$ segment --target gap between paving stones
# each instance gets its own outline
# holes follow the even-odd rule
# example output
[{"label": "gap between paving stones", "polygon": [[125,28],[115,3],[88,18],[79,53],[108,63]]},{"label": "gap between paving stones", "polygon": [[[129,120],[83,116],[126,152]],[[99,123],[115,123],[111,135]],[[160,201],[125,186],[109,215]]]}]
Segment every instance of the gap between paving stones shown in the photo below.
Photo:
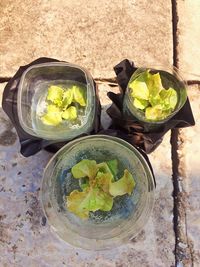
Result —
[{"label": "gap between paving stones", "polygon": [[[194,266],[194,252],[193,245],[192,241],[188,239],[187,232],[187,225],[186,210],[187,196],[186,192],[182,188],[182,184],[181,180],[183,180],[186,178],[185,169],[185,160],[183,154],[181,153],[184,146],[184,136],[179,129],[173,129],[171,132],[171,145],[172,153],[171,151],[172,165],[172,176],[174,189],[173,193],[174,203],[174,219],[175,245],[175,267],[190,266]],[[173,65],[179,69],[179,60],[178,47],[179,43],[178,28],[178,20],[177,0],[172,0],[172,17],[173,39]],[[200,84],[200,80],[188,80],[187,85]]]}]

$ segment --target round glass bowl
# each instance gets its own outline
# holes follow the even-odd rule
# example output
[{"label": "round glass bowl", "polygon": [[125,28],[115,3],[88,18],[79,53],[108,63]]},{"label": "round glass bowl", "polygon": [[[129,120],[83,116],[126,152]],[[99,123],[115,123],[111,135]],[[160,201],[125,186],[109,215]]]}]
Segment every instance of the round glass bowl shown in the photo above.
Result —
[{"label": "round glass bowl", "polygon": [[[52,62],[48,63],[38,64],[30,67],[24,72],[19,83],[17,104],[19,121],[24,131],[33,136],[34,136],[49,140],[70,140],[84,133],[90,132],[93,126],[96,106],[96,98],[94,84],[92,77],[85,69],[76,65],[62,62]],[[41,114],[44,113],[48,88],[53,85],[59,85],[66,88],[66,87],[74,85],[81,85],[84,89],[87,96],[86,107],[84,107],[84,112],[79,116],[75,123],[61,123],[56,126],[45,125],[40,118]]]},{"label": "round glass bowl", "polygon": [[[184,81],[179,74],[177,69],[174,66],[170,67],[165,67],[159,66],[157,67],[143,67],[139,68],[134,72],[129,81],[126,91],[123,103],[123,111],[125,115],[131,117],[136,118],[140,121],[144,123],[144,125],[152,125],[159,126],[167,121],[171,118],[182,108],[186,101],[187,97],[186,89],[186,85]],[[169,114],[165,119],[153,121],[149,120],[146,119],[144,111],[141,110],[137,108],[133,105],[133,98],[131,95],[131,89],[129,88],[129,84],[134,80],[142,73],[148,70],[150,70],[151,75],[152,74],[159,73],[160,75],[163,87],[167,89],[167,88],[171,87],[176,90],[178,97],[178,101],[176,106],[172,113]]]},{"label": "round glass bowl", "polygon": [[[92,250],[101,250],[118,246],[122,244],[138,234],[147,222],[153,206],[155,185],[153,177],[148,165],[142,155],[132,146],[128,143],[118,138],[101,135],[96,135],[77,139],[67,144],[55,154],[48,164],[44,172],[42,184],[41,197],[43,208],[49,223],[60,238],[77,247]],[[128,169],[134,177],[136,185],[131,195],[126,195],[115,198],[111,211],[102,211],[90,212],[89,219],[83,220],[67,210],[65,201],[66,197],[75,189],[80,190],[78,179],[74,179],[71,175],[70,171],[72,167],[82,159],[90,159],[94,160],[98,163],[113,159],[117,159],[119,163],[119,176],[123,175],[124,169]]]}]

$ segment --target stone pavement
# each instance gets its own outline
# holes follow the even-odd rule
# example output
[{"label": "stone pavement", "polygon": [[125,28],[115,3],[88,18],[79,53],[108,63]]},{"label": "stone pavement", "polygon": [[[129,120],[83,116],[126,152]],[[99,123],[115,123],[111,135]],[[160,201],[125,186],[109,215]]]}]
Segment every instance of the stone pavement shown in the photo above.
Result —
[{"label": "stone pavement", "polygon": [[[200,87],[194,84],[188,87],[188,93],[196,121],[196,126],[172,134],[173,141],[170,145],[171,132],[168,132],[159,148],[149,156],[154,169],[157,183],[155,206],[152,215],[143,231],[133,240],[123,246],[109,251],[97,252],[90,252],[74,248],[63,242],[52,233],[41,209],[41,204],[38,197],[40,188],[43,169],[52,155],[44,151],[30,158],[23,158],[19,153],[19,143],[15,131],[0,107],[0,263],[0,267],[14,266],[18,267],[25,266],[57,267],[63,266],[72,267],[76,266],[91,267],[145,267],[200,266],[200,192],[198,154],[200,150],[198,139],[200,131],[199,125],[199,97]],[[118,89],[110,86],[104,80],[114,78],[113,66],[125,57],[134,60],[137,65],[170,64],[174,63],[180,68],[185,79],[189,79],[191,83],[199,83],[200,54],[198,41],[200,37],[199,0],[160,1],[155,2],[140,0],[89,1],[55,0],[20,1],[16,0],[0,0],[0,75],[0,96],[8,79],[14,74],[20,65],[26,64],[35,59],[42,56],[52,57],[72,62],[87,67],[99,84],[100,97],[105,107],[110,103],[105,92]],[[177,172],[173,173],[175,161],[174,154],[178,159]]]}]

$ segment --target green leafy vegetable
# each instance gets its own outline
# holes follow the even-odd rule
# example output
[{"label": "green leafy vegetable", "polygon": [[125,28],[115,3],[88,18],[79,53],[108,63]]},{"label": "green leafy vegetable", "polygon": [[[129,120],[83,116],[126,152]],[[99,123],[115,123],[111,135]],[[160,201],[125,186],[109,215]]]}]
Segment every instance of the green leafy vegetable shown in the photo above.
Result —
[{"label": "green leafy vegetable", "polygon": [[139,75],[139,77],[138,77],[130,83],[129,84],[129,88],[131,88],[132,89],[131,94],[134,98],[140,98],[138,99],[148,100],[149,98],[149,91],[146,82],[149,76],[149,72],[147,71]]},{"label": "green leafy vegetable", "polygon": [[137,108],[142,110],[146,108],[149,104],[149,101],[142,99],[135,98],[133,102],[133,105]]},{"label": "green leafy vegetable", "polygon": [[63,93],[63,98],[62,105],[63,109],[66,109],[73,101],[73,90],[71,89],[69,89]]},{"label": "green leafy vegetable", "polygon": [[147,120],[155,121],[165,119],[175,108],[178,102],[178,98],[176,90],[172,88],[165,89],[162,84],[161,78],[159,72],[155,74],[151,74],[148,70],[139,75],[136,79],[129,83],[129,87],[131,91],[131,95],[133,99],[133,105],[138,109],[144,111],[145,116]]},{"label": "green leafy vegetable", "polygon": [[60,107],[62,104],[63,94],[64,90],[59,86],[58,86],[53,85],[49,87],[47,96],[47,100],[48,100],[57,105]]},{"label": "green leafy vegetable", "polygon": [[96,161],[92,160],[84,159],[80,161],[80,162],[73,166],[71,171],[74,178],[80,178],[89,177],[89,179],[93,179],[96,175],[98,170]]},{"label": "green leafy vegetable", "polygon": [[114,177],[115,176],[116,176],[118,172],[118,162],[115,158],[114,160],[111,160],[106,162]]},{"label": "green leafy vegetable", "polygon": [[62,118],[66,120],[70,120],[71,121],[76,119],[77,117],[77,111],[76,107],[72,106],[69,107],[69,108],[65,110],[62,114]]},{"label": "green leafy vegetable", "polygon": [[72,212],[81,218],[88,218],[90,211],[95,211],[99,210],[104,211],[110,211],[113,206],[114,196],[121,196],[125,194],[131,194],[135,185],[132,175],[130,174],[128,170],[124,170],[124,174],[122,178],[115,182],[113,182],[113,175],[116,175],[118,172],[118,164],[117,160],[111,160],[107,162],[103,162],[98,164],[95,162],[97,161],[84,159],[72,167],[71,171],[74,177],[80,179],[80,186],[82,191],[75,190],[71,192],[69,196],[66,197],[67,206],[68,210]]},{"label": "green leafy vegetable", "polygon": [[161,90],[160,94],[161,100],[161,104],[163,109],[172,109],[172,111],[175,107],[177,103],[178,99],[177,92],[172,88],[170,88],[166,90],[165,89]]},{"label": "green leafy vegetable", "polygon": [[58,109],[60,108],[52,104],[50,105],[48,105],[47,109],[47,113],[41,117],[42,122],[47,125],[54,126],[55,126],[61,123],[62,121],[62,113],[60,109]]},{"label": "green leafy vegetable", "polygon": [[132,192],[135,186],[135,182],[133,178],[133,177],[128,170],[124,170],[124,174],[122,178],[115,182],[110,184],[110,186],[109,191],[111,195],[115,197],[116,196],[121,196],[127,193],[130,195]]},{"label": "green leafy vegetable", "polygon": [[[71,121],[75,120],[78,116],[78,107],[76,106],[80,105],[82,108],[86,106],[86,100],[85,91],[83,88],[76,85],[72,86],[71,88],[67,88],[67,89],[57,85],[51,85],[48,90],[48,93],[46,98],[47,102],[47,112],[42,116],[41,117],[42,122],[47,125],[56,126],[60,124],[63,120],[67,120]],[[52,110],[52,106],[54,106],[54,110]],[[75,103],[76,107],[72,104]]]},{"label": "green leafy vegetable", "polygon": [[86,106],[85,93],[83,89],[83,88],[77,86],[73,86],[72,91],[73,89],[73,95],[74,101],[78,103],[82,106],[84,107]]},{"label": "green leafy vegetable", "polygon": [[108,172],[109,173],[103,173],[99,171],[97,174],[96,179],[96,183],[98,188],[102,189],[104,192],[109,193],[110,184],[113,180],[113,178],[112,174]]}]

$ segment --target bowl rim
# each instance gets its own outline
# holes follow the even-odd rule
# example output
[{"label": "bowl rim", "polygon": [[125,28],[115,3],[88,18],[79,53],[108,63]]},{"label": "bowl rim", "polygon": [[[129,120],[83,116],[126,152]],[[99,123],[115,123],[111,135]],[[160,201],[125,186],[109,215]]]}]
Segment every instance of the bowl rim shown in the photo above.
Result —
[{"label": "bowl rim", "polygon": [[[42,176],[40,195],[40,200],[42,205],[42,209],[46,217],[49,224],[57,235],[61,239],[71,245],[89,250],[103,250],[108,248],[115,247],[119,246],[136,236],[143,228],[146,224],[151,214],[152,210],[154,206],[155,198],[155,181],[150,168],[146,160],[140,152],[133,146],[126,141],[120,138],[111,136],[103,135],[98,134],[98,135],[82,137],[77,139],[70,142],[64,146],[50,159],[45,168],[43,172],[43,178]],[[60,235],[59,230],[57,230],[55,226],[52,222],[52,216],[48,216],[48,209],[49,209],[48,205],[45,205],[45,201],[43,197],[44,193],[44,188],[45,180],[50,179],[46,177],[45,178],[45,174],[52,162],[60,153],[67,148],[70,149],[72,146],[76,145],[83,140],[89,139],[105,139],[113,141],[125,146],[125,147],[134,151],[135,155],[141,163],[148,178],[150,178],[153,186],[149,189],[151,193],[152,191],[151,198],[148,202],[144,210],[146,213],[145,222],[142,223],[139,228],[139,231],[132,235],[129,231],[126,236],[120,241],[120,235],[116,237],[112,238],[107,238],[100,240],[106,243],[102,245],[98,244],[99,240],[95,239],[88,238],[78,235],[79,239],[85,241],[85,243],[81,245],[76,242],[76,238],[73,240],[67,240]],[[86,244],[86,240],[93,243],[93,245],[89,244],[89,245]],[[73,234],[75,233],[70,229],[69,231]],[[138,219],[139,219],[144,212],[142,212]]]},{"label": "bowl rim", "polygon": [[[93,79],[89,71],[82,67],[78,65],[71,63],[65,62],[59,61],[61,62],[49,62],[32,65],[27,68],[23,73],[20,79],[18,88],[17,97],[17,110],[19,121],[20,124],[23,130],[29,134],[36,137],[41,138],[48,140],[57,140],[61,141],[68,140],[68,138],[56,138],[56,135],[54,138],[50,138],[45,135],[48,132],[46,131],[39,130],[41,134],[36,133],[33,128],[27,126],[24,122],[22,112],[22,104],[21,106],[22,94],[23,90],[22,90],[25,77],[30,70],[45,67],[59,66],[58,67],[62,66],[71,67],[80,70],[84,73],[86,81],[87,87],[87,91],[88,89],[88,84],[92,85],[91,86],[91,98],[95,97],[95,88]],[[88,118],[87,119],[83,125],[79,128],[70,130],[71,133],[74,133],[73,138],[76,136],[76,131],[81,129],[83,130],[82,132],[77,135],[79,135],[85,132],[85,129],[88,122]],[[88,112],[87,117],[91,114],[93,107],[95,107],[95,100],[94,102],[91,106],[89,113]],[[92,118],[92,122],[94,118],[94,114]]]}]

